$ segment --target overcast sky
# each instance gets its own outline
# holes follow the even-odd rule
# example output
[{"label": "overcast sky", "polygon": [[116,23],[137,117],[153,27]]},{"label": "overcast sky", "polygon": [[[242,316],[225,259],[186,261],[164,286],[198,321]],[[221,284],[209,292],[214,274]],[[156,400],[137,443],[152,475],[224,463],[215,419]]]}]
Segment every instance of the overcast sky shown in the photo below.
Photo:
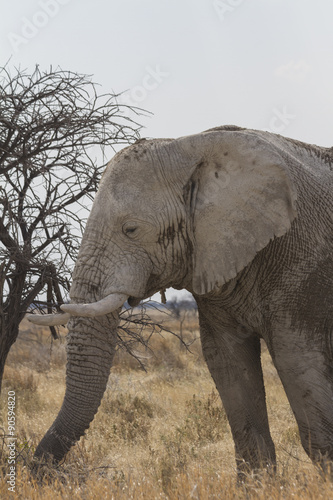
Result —
[{"label": "overcast sky", "polygon": [[185,0],[14,0],[2,2],[0,23],[1,41],[1,66],[10,59],[9,66],[32,69],[37,62],[43,70],[51,66],[92,75],[94,80],[102,85],[101,91],[126,92],[122,101],[143,107],[154,114],[140,121],[146,126],[141,136],[152,137],[175,137],[199,132],[218,125],[231,124],[273,131],[290,137],[324,146],[333,146],[333,0]]}]

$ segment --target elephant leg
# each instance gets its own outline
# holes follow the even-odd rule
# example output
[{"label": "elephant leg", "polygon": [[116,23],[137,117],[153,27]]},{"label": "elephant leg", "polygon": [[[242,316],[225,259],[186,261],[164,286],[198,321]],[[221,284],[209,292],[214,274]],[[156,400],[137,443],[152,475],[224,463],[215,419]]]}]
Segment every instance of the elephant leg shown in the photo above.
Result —
[{"label": "elephant leg", "polygon": [[242,478],[246,472],[265,468],[274,471],[276,462],[275,450],[269,429],[262,370],[260,358],[260,339],[239,326],[230,324],[226,327],[215,328],[209,325],[209,321],[200,315],[200,327],[203,353],[209,369],[221,397],[229,422],[235,444],[236,460],[239,477]]},{"label": "elephant leg", "polygon": [[287,335],[282,336],[280,330],[279,335],[274,336],[270,347],[272,357],[298,424],[302,445],[311,459],[326,471],[327,465],[332,466],[333,456],[333,366],[332,361],[329,357],[329,349],[314,335],[306,336],[301,332],[295,332],[289,331]]}]

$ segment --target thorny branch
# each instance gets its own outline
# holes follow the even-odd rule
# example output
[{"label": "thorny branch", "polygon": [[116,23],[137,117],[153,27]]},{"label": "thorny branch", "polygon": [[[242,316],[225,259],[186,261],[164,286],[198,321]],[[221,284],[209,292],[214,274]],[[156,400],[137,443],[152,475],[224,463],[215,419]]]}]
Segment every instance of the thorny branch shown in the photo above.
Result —
[{"label": "thorny branch", "polygon": [[[169,333],[177,337],[185,348],[189,351],[189,348],[192,342],[186,343],[181,336],[165,326],[162,321],[158,323],[152,320],[149,315],[144,302],[135,314],[132,309],[124,309],[120,315],[121,322],[117,330],[118,342],[118,346],[133,356],[138,362],[141,368],[146,371],[145,367],[140,356],[136,350],[139,345],[143,346],[146,350],[153,354],[152,350],[150,349],[149,342],[153,334],[159,333],[157,334]],[[175,314],[168,312],[164,313],[173,318]],[[152,308],[153,304],[154,304],[150,299],[149,303]]]}]

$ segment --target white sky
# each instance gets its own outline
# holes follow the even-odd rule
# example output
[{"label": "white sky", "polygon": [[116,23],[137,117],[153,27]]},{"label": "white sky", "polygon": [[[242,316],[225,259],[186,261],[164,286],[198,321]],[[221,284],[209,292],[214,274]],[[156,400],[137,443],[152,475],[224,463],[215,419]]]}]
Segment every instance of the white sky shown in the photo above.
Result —
[{"label": "white sky", "polygon": [[199,132],[218,125],[231,124],[274,131],[290,137],[324,146],[333,146],[333,0],[170,0],[14,0],[2,2],[0,25],[1,42],[0,65],[4,65],[11,56],[9,65],[32,69],[37,62],[42,69],[59,66],[64,69],[93,75],[94,80],[102,85],[101,92],[120,92],[128,90],[123,100],[151,111],[154,115],[140,120],[145,127],[141,136],[152,137],[175,137]]}]

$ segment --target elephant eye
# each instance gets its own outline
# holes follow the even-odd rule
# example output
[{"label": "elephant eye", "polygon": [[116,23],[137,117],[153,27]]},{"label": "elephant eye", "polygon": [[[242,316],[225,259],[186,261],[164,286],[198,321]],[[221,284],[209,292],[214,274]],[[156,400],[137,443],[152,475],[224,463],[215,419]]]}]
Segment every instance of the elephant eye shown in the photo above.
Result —
[{"label": "elephant eye", "polygon": [[134,237],[136,235],[138,227],[137,226],[130,223],[128,223],[123,226],[123,232],[126,236],[130,237]]}]

